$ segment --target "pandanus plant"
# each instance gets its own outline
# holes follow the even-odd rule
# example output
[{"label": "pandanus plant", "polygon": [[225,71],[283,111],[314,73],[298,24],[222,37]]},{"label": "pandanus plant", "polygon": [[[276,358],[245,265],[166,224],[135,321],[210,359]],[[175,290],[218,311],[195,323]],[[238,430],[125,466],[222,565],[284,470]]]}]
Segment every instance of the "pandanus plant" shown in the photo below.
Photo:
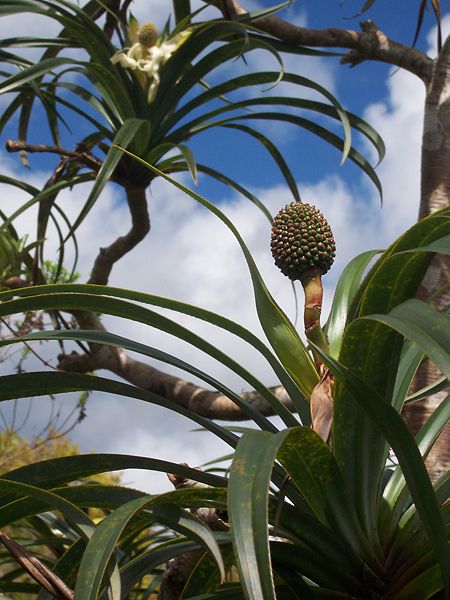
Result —
[{"label": "pandanus plant", "polygon": [[[304,47],[293,48],[247,27],[259,16],[269,14],[270,10],[250,15],[241,22],[221,19],[204,22],[197,20],[202,14],[183,16],[171,31],[169,24],[159,34],[151,22],[140,25],[132,16],[121,11],[117,14],[89,2],[84,10],[67,0],[8,0],[0,5],[0,16],[35,14],[60,24],[62,30],[58,38],[16,37],[3,40],[0,55],[3,66],[0,93],[12,97],[0,119],[0,132],[17,117],[19,141],[8,141],[7,150],[20,153],[25,162],[30,152],[47,152],[59,155],[61,160],[43,190],[25,186],[32,198],[9,217],[8,224],[31,205],[39,204],[37,236],[43,250],[49,219],[55,220],[62,241],[72,237],[92,208],[109,180],[124,187],[133,223],[138,222],[133,240],[134,246],[148,233],[149,223],[144,192],[157,175],[122,153],[116,146],[127,148],[165,173],[190,172],[195,182],[200,172],[238,191],[255,203],[270,217],[269,213],[252,192],[215,167],[198,161],[188,143],[192,138],[219,128],[250,137],[269,153],[296,200],[300,199],[295,178],[276,145],[263,133],[254,127],[253,123],[281,122],[311,132],[337,148],[367,174],[380,190],[380,185],[373,167],[351,144],[351,129],[358,131],[376,147],[380,160],[384,151],[382,142],[374,130],[360,118],[343,110],[338,101],[323,87],[306,77],[283,71],[281,53],[324,54]],[[218,68],[256,51],[265,52],[274,59],[273,71],[254,71],[226,79],[216,75]],[[74,223],[69,223],[62,208],[58,206],[57,197],[61,190],[90,181],[94,183]],[[36,110],[42,110],[47,120],[53,146],[30,140],[30,119]],[[17,47],[46,49],[36,63],[10,51]],[[289,96],[276,95],[276,83],[289,82],[296,91]],[[72,136],[70,150],[64,147],[68,128],[74,122],[80,137]],[[92,274],[92,283],[106,283],[109,273]],[[106,12],[107,24],[103,30],[93,19]],[[322,101],[299,97],[303,91],[322,96]],[[0,180],[24,189],[22,182],[3,176]],[[343,137],[333,132],[340,123]],[[77,59],[67,51],[77,50]]]},{"label": "pandanus plant", "polygon": [[[59,550],[39,562],[10,543],[10,551],[23,565],[0,579],[0,592],[21,592],[23,570],[36,577],[26,590],[40,597],[101,598],[147,597],[159,579],[154,569],[168,560],[195,550],[195,558],[178,598],[349,598],[436,599],[449,596],[449,475],[431,484],[423,462],[450,413],[448,397],[413,439],[400,417],[401,406],[445,387],[450,373],[448,316],[413,297],[434,252],[449,252],[449,210],[441,210],[414,226],[389,247],[362,278],[376,252],[366,252],[348,264],[339,281],[328,320],[322,328],[318,314],[322,252],[334,252],[327,227],[315,210],[300,204],[295,180],[275,146],[266,136],[243,122],[277,120],[307,128],[340,148],[379,185],[372,168],[350,144],[349,127],[359,130],[382,152],[382,143],[369,126],[346,112],[323,89],[297,75],[277,71],[242,75],[218,84],[205,83],[215,67],[254,49],[265,49],[276,58],[286,47],[255,32],[246,33],[239,22],[215,21],[204,24],[189,19],[158,39],[161,58],[163,44],[183,42],[161,60],[155,77],[152,46],[138,41],[124,41],[130,20],[112,18],[122,36],[120,50],[83,10],[63,0],[8,0],[0,5],[0,14],[37,13],[58,21],[64,29],[58,39],[7,39],[3,47],[23,45],[48,47],[38,64],[2,50],[9,73],[0,90],[15,94],[0,123],[3,127],[18,110],[20,139],[26,140],[30,114],[36,101],[44,105],[55,146],[46,148],[64,159],[43,191],[10,179],[33,197],[4,223],[9,232],[15,217],[33,203],[40,203],[37,241],[43,240],[49,219],[64,223],[72,234],[93,207],[108,179],[123,185],[139,235],[146,236],[148,223],[144,192],[156,175],[169,181],[220,218],[235,235],[250,270],[257,313],[269,345],[237,323],[206,310],[174,300],[103,285],[62,284],[27,287],[0,293],[0,317],[41,310],[118,317],[162,330],[200,348],[237,374],[269,404],[283,425],[277,426],[234,390],[198,367],[160,350],[101,329],[45,330],[2,340],[1,345],[69,340],[124,349],[177,367],[197,377],[235,402],[255,428],[241,435],[195,413],[171,399],[138,386],[86,373],[47,371],[6,375],[0,377],[0,401],[92,389],[167,407],[214,433],[234,450],[229,478],[146,457],[92,454],[51,460],[14,470],[0,477],[0,527],[28,520],[40,533],[41,542]],[[242,132],[261,142],[279,166],[296,202],[275,218],[273,247],[278,257],[278,242],[285,234],[280,259],[312,260],[307,271],[296,272],[305,287],[305,318],[308,346],[269,292],[251,254],[233,223],[213,204],[169,176],[176,171],[206,172],[260,204],[251,193],[223,174],[196,162],[185,141],[218,125]],[[178,315],[187,314],[235,335],[260,353],[289,396],[294,412],[239,362],[179,323]],[[157,497],[121,486],[71,485],[91,474],[126,468],[153,469],[173,474],[173,480],[191,483]],[[319,90],[330,103],[277,96],[229,99],[235,92],[280,80]],[[59,190],[89,180],[95,183],[75,223],[67,224],[55,201]],[[73,152],[62,149],[59,130],[62,106],[81,116],[92,128]],[[424,355],[431,357],[444,374],[430,388],[408,395],[413,375]],[[343,139],[294,111],[307,109],[341,122],[346,134]],[[156,524],[172,529],[179,537],[138,545],[143,529]],[[94,267],[91,283],[105,284],[118,252],[113,243],[114,260],[105,251]],[[81,48],[88,54],[85,60],[58,55],[63,48]],[[318,219],[305,240],[301,235],[304,215]],[[85,511],[90,506],[106,511],[98,524]],[[58,511],[56,528],[44,521],[49,511]],[[42,150],[22,141],[9,149]],[[174,320],[153,309],[174,310]],[[128,150],[142,157],[137,162]]]},{"label": "pandanus plant", "polygon": [[[434,252],[449,252],[450,210],[444,209],[416,224],[384,251],[365,275],[366,268],[379,252],[367,252],[352,260],[341,275],[323,333],[328,349],[309,339],[309,350],[266,288],[250,252],[234,225],[218,208],[161,171],[157,172],[218,216],[234,234],[241,247],[251,275],[258,315],[272,349],[239,324],[197,307],[143,293],[102,286],[76,285],[42,286],[1,293],[0,314],[5,315],[29,310],[96,310],[152,326],[179,337],[210,354],[244,378],[271,404],[283,425],[279,429],[232,390],[197,367],[141,343],[106,332],[82,331],[44,331],[4,341],[5,345],[44,339],[73,339],[119,346],[180,367],[215,387],[237,403],[256,427],[237,434],[151,392],[102,377],[58,372],[26,373],[1,377],[1,400],[86,389],[115,393],[163,406],[181,413],[227,442],[234,449],[229,478],[143,457],[92,455],[57,459],[13,471],[0,478],[1,502],[0,525],[56,508],[77,531],[77,538],[53,567],[75,591],[75,598],[98,598],[109,584],[111,593],[126,597],[158,563],[196,551],[180,595],[184,598],[375,598],[419,600],[449,597],[449,473],[432,485],[423,462],[450,415],[449,396],[413,439],[400,415],[402,406],[448,385],[450,332],[448,316],[413,297]],[[254,375],[210,343],[151,308],[160,306],[201,319],[236,335],[261,353],[290,395],[298,415],[292,414]],[[163,470],[190,484],[156,497],[124,488],[70,486],[70,480],[101,471],[130,467]],[[329,384],[333,421],[330,435],[315,430],[310,401],[321,382],[317,356],[334,377]],[[181,537],[157,543],[127,560],[122,551],[138,531],[157,522],[176,530]],[[294,241],[306,215],[317,220],[332,249],[328,228],[314,208],[292,205],[284,208],[274,222],[274,240],[280,240],[287,220]],[[444,375],[431,387],[409,396],[409,388],[415,371],[425,354],[434,360]],[[96,527],[79,508],[97,505],[111,512]]]}]

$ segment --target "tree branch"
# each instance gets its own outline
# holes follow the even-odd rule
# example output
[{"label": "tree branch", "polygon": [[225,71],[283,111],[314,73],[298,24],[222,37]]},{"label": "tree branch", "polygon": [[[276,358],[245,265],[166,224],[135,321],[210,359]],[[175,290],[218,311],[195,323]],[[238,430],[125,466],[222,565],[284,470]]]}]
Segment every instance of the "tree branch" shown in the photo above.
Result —
[{"label": "tree branch", "polygon": [[[175,376],[163,372],[147,364],[128,357],[123,349],[97,344],[90,344],[90,355],[75,352],[58,357],[58,368],[66,371],[85,372],[106,369],[138,387],[151,391],[177,403],[206,418],[236,421],[245,420],[247,417],[237,405],[228,397],[216,391],[206,389]],[[106,285],[113,266],[117,261],[144,239],[150,229],[150,224],[144,188],[126,188],[127,199],[132,221],[131,229],[127,234],[116,239],[109,247],[101,249],[97,257],[88,283]],[[98,316],[93,313],[81,311],[72,311],[80,329],[97,330],[106,330]],[[269,404],[255,391],[241,393],[241,397],[266,416],[275,414]],[[293,411],[294,407],[283,387],[278,385],[270,390]]]},{"label": "tree branch", "polygon": [[[353,66],[367,60],[374,60],[391,64],[404,69],[419,77],[427,86],[432,79],[433,60],[420,51],[390,39],[371,21],[362,22],[360,32],[335,28],[319,30],[305,28],[297,26],[275,16],[271,15],[252,21],[252,25],[261,31],[286,42],[296,45],[327,48],[344,48],[350,51],[342,58],[341,62]],[[232,19],[241,17],[248,12],[235,0],[202,0],[208,4],[213,5],[221,11],[225,18]]]},{"label": "tree branch", "polygon": [[128,187],[126,190],[127,200],[132,222],[131,228],[127,234],[118,238],[109,246],[101,249],[95,261],[88,284],[107,285],[112,268],[115,263],[144,239],[150,230],[150,221],[148,212],[145,192],[145,188],[132,188]]},{"label": "tree branch", "polygon": [[96,157],[91,153],[86,151],[73,151],[58,147],[39,144],[30,144],[24,141],[18,140],[7,140],[6,144],[5,144],[7,152],[12,153],[16,152],[39,153],[50,153],[57,154],[63,157],[76,160],[79,163],[97,172],[102,165],[101,160]]},{"label": "tree branch", "polygon": [[[110,371],[136,386],[160,395],[185,407],[197,414],[206,418],[233,421],[240,421],[249,419],[232,400],[220,392],[206,389],[175,376],[163,372],[147,364],[128,357],[123,349],[97,345],[90,356],[82,355],[75,352],[69,355],[60,355],[58,367],[62,370],[76,372],[85,372],[103,369]],[[240,397],[265,416],[273,415],[274,411],[264,398],[254,391],[240,393]],[[268,389],[291,410],[295,409],[288,395],[282,386],[275,386]],[[99,328],[104,329],[97,317],[91,317],[91,328]],[[88,323],[82,322],[86,329]]]}]

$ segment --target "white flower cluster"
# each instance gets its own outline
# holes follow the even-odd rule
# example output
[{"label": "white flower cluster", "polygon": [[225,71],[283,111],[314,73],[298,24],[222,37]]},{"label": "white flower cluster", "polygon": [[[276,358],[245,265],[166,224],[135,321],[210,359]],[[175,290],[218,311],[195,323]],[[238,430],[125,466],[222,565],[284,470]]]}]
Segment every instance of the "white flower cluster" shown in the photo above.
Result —
[{"label": "white flower cluster", "polygon": [[149,87],[147,99],[150,104],[155,97],[160,81],[159,69],[161,65],[164,65],[178,48],[187,38],[191,34],[191,29],[186,29],[158,45],[158,43],[149,47],[139,42],[134,43],[129,49],[126,48],[117,52],[112,56],[111,60],[113,64],[119,63],[123,67],[133,70],[137,70],[146,74],[152,81]]}]

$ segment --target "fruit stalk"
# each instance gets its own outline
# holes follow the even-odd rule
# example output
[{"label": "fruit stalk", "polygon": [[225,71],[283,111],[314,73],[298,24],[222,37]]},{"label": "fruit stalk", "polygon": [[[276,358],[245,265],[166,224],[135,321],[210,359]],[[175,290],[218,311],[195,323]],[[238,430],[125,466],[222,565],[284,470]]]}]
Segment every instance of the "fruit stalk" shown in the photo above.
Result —
[{"label": "fruit stalk", "polygon": [[[327,354],[329,350],[328,344],[320,323],[323,296],[322,273],[319,267],[306,272],[300,277],[300,281],[304,290],[305,297],[304,312],[304,324],[305,334],[308,340],[312,342]],[[313,349],[313,353],[316,366],[319,370],[323,362]]]},{"label": "fruit stalk", "polygon": [[[306,203],[292,202],[279,211],[275,217],[273,223],[271,239],[271,248],[275,263],[285,275],[293,281],[300,280],[305,293],[304,324],[307,339],[328,353],[328,344],[320,324],[320,318],[322,305],[323,291],[321,276],[327,272],[333,263],[336,248],[334,238],[330,226],[320,211],[315,207]],[[316,352],[312,352],[319,371],[323,363]]]}]

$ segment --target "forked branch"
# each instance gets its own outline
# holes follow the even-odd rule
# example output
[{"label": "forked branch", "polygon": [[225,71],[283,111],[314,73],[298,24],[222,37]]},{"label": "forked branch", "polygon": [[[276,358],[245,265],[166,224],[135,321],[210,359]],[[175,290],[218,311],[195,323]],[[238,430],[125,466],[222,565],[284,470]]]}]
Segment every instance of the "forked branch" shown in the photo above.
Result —
[{"label": "forked branch", "polygon": [[[422,52],[416,49],[402,44],[390,39],[371,21],[361,22],[361,31],[333,28],[318,30],[301,27],[273,15],[269,15],[253,21],[252,26],[276,38],[292,44],[320,48],[343,48],[350,51],[341,59],[342,63],[354,66],[368,60],[374,60],[391,64],[404,69],[419,77],[427,85],[431,82],[433,63],[432,59]],[[204,0],[205,3],[215,6],[220,10],[225,18],[232,19],[241,17],[248,12],[235,0]]]}]

